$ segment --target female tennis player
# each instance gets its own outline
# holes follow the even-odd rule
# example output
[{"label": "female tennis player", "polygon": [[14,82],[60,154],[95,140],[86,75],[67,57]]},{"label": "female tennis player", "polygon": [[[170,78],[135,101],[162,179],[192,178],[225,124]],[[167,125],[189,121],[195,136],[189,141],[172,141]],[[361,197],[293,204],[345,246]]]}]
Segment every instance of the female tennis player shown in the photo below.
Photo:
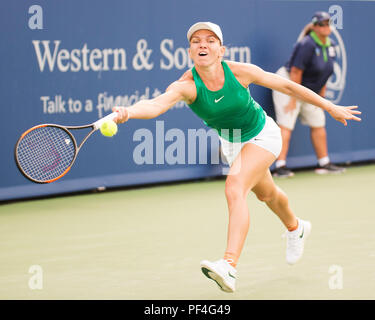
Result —
[{"label": "female tennis player", "polygon": [[285,93],[326,110],[335,119],[347,126],[347,120],[362,120],[354,114],[360,114],[356,106],[343,107],[335,105],[312,91],[294,82],[263,70],[255,65],[228,61],[223,61],[225,49],[221,30],[219,26],[210,22],[198,22],[188,29],[187,36],[190,45],[189,54],[194,63],[194,67],[188,71],[178,80],[169,85],[165,93],[153,99],[140,101],[129,107],[114,107],[113,111],[120,113],[114,121],[121,123],[133,119],[152,119],[164,113],[179,101],[185,101],[193,111],[209,126],[217,130],[221,140],[223,152],[231,166],[225,184],[225,192],[229,213],[229,219],[226,250],[222,259],[212,262],[205,260],[201,262],[201,270],[209,278],[215,281],[224,292],[235,292],[236,268],[249,228],[249,210],[247,204],[247,195],[251,191],[277,215],[287,230],[287,240],[286,259],[289,264],[295,264],[303,255],[304,243],[311,230],[310,222],[297,218],[290,208],[286,194],[276,186],[271,175],[269,168],[278,156],[282,146],[280,130],[272,118],[268,117],[261,107],[250,95],[248,86],[252,83]]}]

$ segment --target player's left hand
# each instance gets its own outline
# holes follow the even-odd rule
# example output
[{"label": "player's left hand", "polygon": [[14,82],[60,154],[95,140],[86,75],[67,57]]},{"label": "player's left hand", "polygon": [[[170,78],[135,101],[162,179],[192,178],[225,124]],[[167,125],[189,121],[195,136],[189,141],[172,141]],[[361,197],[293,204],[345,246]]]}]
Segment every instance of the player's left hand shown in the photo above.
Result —
[{"label": "player's left hand", "polygon": [[329,114],[336,120],[342,123],[346,126],[347,126],[347,121],[345,120],[350,120],[361,121],[361,118],[360,118],[354,115],[359,114],[357,115],[361,114],[361,111],[355,110],[353,110],[358,108],[358,106],[342,106],[334,105],[329,111],[328,109]]}]

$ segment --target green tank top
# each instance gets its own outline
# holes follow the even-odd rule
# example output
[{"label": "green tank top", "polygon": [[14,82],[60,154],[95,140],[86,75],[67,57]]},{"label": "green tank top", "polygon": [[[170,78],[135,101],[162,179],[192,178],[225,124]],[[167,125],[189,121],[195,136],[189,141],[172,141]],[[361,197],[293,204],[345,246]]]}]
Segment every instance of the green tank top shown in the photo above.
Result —
[{"label": "green tank top", "polygon": [[235,77],[226,62],[222,60],[222,65],[224,70],[225,80],[223,88],[217,91],[212,91],[207,88],[201,79],[194,66],[192,71],[197,91],[197,96],[194,102],[188,106],[203,120],[206,125],[216,130],[221,137],[231,142],[245,142],[256,136],[263,128],[265,124],[265,113],[259,104],[251,97],[249,89],[242,86]]}]

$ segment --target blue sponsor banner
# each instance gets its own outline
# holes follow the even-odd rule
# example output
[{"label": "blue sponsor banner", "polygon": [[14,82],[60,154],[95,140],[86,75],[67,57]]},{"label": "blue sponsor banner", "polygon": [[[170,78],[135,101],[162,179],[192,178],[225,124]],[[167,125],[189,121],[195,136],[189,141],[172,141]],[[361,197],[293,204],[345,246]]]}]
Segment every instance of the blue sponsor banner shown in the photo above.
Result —
[{"label": "blue sponsor banner", "polygon": [[[375,158],[375,144],[371,138],[375,132],[374,124],[371,120],[375,115],[371,102],[374,92],[372,76],[375,71],[372,55],[375,45],[370,28],[375,12],[375,2],[285,1],[252,1],[238,0],[226,2],[192,0],[182,6],[181,2],[169,0],[157,1],[75,0],[30,2],[25,0],[12,1],[8,0],[0,2],[1,50],[1,117],[0,200],[5,200],[93,189],[193,179],[225,174],[225,164],[221,158],[217,142],[203,122],[194,115],[184,103],[179,103],[164,115],[152,120],[132,120],[120,126],[118,134],[110,139],[95,133],[82,148],[74,165],[68,174],[60,180],[48,185],[32,184],[21,175],[14,162],[14,146],[19,136],[30,127],[42,123],[54,123],[66,125],[81,125],[90,123],[109,113],[114,105],[128,106],[142,99],[149,99],[162,93],[168,85],[193,66],[188,54],[187,29],[196,21],[213,21],[222,26],[227,59],[256,64],[268,71],[275,72],[288,58],[302,28],[317,10],[330,11],[338,26],[332,36],[339,45],[337,49],[338,59],[334,75],[330,80],[327,92],[329,98],[339,104],[350,105],[358,104],[363,112],[363,122],[350,123],[347,128],[327,117],[329,151],[333,161],[361,161]],[[289,161],[292,167],[311,166],[316,160],[309,139],[308,128],[297,125],[291,142]],[[270,90],[252,85],[250,89],[253,96],[264,108],[269,115],[274,115]]]}]

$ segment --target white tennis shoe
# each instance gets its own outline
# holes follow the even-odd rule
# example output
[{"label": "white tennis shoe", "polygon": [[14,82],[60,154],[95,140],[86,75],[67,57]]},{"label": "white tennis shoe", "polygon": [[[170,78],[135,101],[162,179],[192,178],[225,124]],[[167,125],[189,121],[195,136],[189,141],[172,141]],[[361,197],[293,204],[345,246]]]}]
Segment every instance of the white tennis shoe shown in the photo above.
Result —
[{"label": "white tennis shoe", "polygon": [[200,266],[201,264],[201,269],[204,275],[213,280],[217,283],[221,290],[225,292],[231,293],[235,291],[235,287],[236,275],[237,272],[235,268],[229,264],[226,260],[222,259],[212,262],[205,260],[201,261]]},{"label": "white tennis shoe", "polygon": [[287,239],[286,254],[286,260],[288,264],[292,265],[299,261],[303,255],[304,247],[304,243],[306,239],[309,235],[311,231],[311,224],[309,221],[305,221],[298,218],[298,228],[293,231],[286,231],[284,235]]}]

